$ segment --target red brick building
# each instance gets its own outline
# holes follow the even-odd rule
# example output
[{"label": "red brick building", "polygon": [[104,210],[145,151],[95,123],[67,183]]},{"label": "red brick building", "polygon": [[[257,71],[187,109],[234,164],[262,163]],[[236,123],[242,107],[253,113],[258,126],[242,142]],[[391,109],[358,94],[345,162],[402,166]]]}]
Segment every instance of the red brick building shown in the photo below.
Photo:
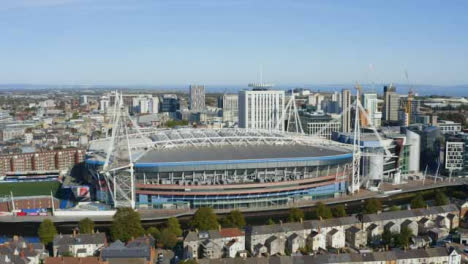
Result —
[{"label": "red brick building", "polygon": [[70,169],[75,165],[84,161],[86,151],[83,149],[64,149],[40,152],[22,154],[0,155],[0,176],[4,176],[9,173],[22,173],[29,172],[52,171],[56,171]]}]

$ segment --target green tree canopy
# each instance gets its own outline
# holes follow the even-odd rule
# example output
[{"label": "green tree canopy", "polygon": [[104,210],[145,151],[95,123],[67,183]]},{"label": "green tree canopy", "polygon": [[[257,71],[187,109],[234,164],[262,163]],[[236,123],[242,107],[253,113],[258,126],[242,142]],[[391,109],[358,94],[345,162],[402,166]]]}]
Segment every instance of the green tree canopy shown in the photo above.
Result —
[{"label": "green tree canopy", "polygon": [[209,230],[218,229],[219,225],[218,221],[217,216],[212,208],[206,207],[200,207],[195,213],[193,218],[191,222],[191,227],[196,229],[205,231]]},{"label": "green tree canopy", "polygon": [[333,217],[331,209],[328,206],[321,202],[318,202],[316,206],[315,213],[317,218],[320,219],[329,219]]},{"label": "green tree canopy", "polygon": [[168,228],[164,228],[166,229],[163,229],[160,235],[160,241],[164,246],[166,248],[171,249],[175,247],[178,241],[178,239],[176,235]]},{"label": "green tree canopy", "polygon": [[410,244],[411,238],[413,235],[412,230],[406,226],[402,228],[401,227],[400,233],[399,233],[395,242],[396,242],[397,246],[408,248],[409,244]]},{"label": "green tree canopy", "polygon": [[181,227],[178,219],[174,217],[172,217],[168,219],[167,228],[172,232],[178,237],[182,235],[183,231]]},{"label": "green tree canopy", "polygon": [[241,211],[237,210],[232,210],[225,218],[225,225],[228,227],[232,227],[243,228],[246,224],[245,218],[244,217]]},{"label": "green tree canopy", "polygon": [[94,228],[95,224],[90,218],[87,217],[79,221],[79,229],[80,233],[85,234],[90,234],[94,232]]},{"label": "green tree canopy", "polygon": [[400,209],[400,207],[396,205],[392,205],[389,210],[392,211],[399,211]]},{"label": "green tree canopy", "polygon": [[385,229],[383,233],[382,234],[382,243],[386,246],[388,247],[389,246],[392,244],[393,234],[388,230],[390,229]]},{"label": "green tree canopy", "polygon": [[150,227],[146,229],[146,234],[149,235],[150,235],[158,241],[159,241],[160,237],[160,233],[159,229],[153,226]]},{"label": "green tree canopy", "polygon": [[426,207],[426,203],[422,195],[421,194],[417,194],[411,201],[411,208],[413,209],[422,208]]},{"label": "green tree canopy", "polygon": [[145,231],[142,226],[139,213],[135,211],[131,208],[118,208],[116,213],[113,218],[113,222],[111,228],[111,235],[113,240],[120,240],[127,243],[130,239],[138,237],[144,235]]},{"label": "green tree canopy", "polygon": [[274,225],[275,223],[275,222],[272,218],[268,218],[267,223],[267,225]]},{"label": "green tree canopy", "polygon": [[304,219],[304,212],[300,209],[296,208],[292,208],[289,210],[288,221],[291,222],[296,222],[302,220],[300,219]]},{"label": "green tree canopy", "polygon": [[336,217],[343,217],[347,216],[346,209],[345,211],[345,206],[341,204],[339,205],[338,205],[334,207],[332,213],[333,211],[333,216]]},{"label": "green tree canopy", "polygon": [[438,190],[435,193],[435,204],[438,206],[447,205],[449,202],[449,200],[447,196],[442,192]]},{"label": "green tree canopy", "polygon": [[57,233],[57,232],[56,228],[53,222],[49,219],[45,219],[40,225],[38,231],[38,235],[40,239],[43,244],[47,245],[53,242],[54,237]]},{"label": "green tree canopy", "polygon": [[364,208],[364,212],[367,214],[377,213],[377,212],[382,210],[382,205],[380,201],[374,198],[366,200]]}]

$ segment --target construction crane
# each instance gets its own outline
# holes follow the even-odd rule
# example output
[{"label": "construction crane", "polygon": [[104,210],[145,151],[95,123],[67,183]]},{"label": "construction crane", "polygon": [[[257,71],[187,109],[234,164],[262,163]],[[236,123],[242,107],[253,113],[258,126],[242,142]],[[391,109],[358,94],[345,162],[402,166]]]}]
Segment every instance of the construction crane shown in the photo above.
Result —
[{"label": "construction crane", "polygon": [[404,113],[405,117],[404,120],[404,124],[405,126],[409,126],[411,122],[412,110],[412,102],[414,98],[414,93],[412,88],[409,82],[408,72],[406,71],[405,70],[405,75],[407,82],[410,87],[408,94],[408,96],[406,102],[403,101],[402,104],[402,109]]}]

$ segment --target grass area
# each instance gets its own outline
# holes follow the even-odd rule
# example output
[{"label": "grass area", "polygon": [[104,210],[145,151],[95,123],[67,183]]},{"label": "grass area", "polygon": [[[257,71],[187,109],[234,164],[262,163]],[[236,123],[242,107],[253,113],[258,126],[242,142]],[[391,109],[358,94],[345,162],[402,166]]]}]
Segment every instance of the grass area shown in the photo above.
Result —
[{"label": "grass area", "polygon": [[60,182],[56,181],[49,181],[47,182],[29,182],[7,183],[0,183],[0,196],[9,196],[11,191],[14,196],[25,196],[46,195],[50,195],[51,190],[54,196],[56,196],[61,184]]}]

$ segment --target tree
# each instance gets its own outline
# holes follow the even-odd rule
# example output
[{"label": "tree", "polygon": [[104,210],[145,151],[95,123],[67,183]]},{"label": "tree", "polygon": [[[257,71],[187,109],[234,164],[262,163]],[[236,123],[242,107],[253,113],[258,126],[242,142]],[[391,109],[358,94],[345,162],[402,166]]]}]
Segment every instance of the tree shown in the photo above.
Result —
[{"label": "tree", "polygon": [[176,235],[168,228],[164,228],[166,229],[163,229],[160,235],[160,241],[164,246],[166,248],[171,248],[175,247],[178,241],[178,239]]},{"label": "tree", "polygon": [[90,234],[94,232],[94,228],[95,224],[90,218],[87,217],[79,221],[79,229],[80,233],[85,234]]},{"label": "tree", "polygon": [[447,196],[442,192],[438,190],[435,193],[435,203],[438,207],[439,206],[445,205],[449,203],[449,200]]},{"label": "tree", "polygon": [[159,229],[158,229],[155,227],[152,226],[150,227],[146,230],[146,234],[149,235],[150,235],[157,240],[161,239],[160,238],[160,233]]},{"label": "tree", "polygon": [[141,222],[139,213],[135,211],[131,208],[118,208],[116,213],[113,218],[113,222],[111,228],[111,235],[113,240],[120,240],[124,242],[128,242],[131,238],[135,238],[144,235],[145,231],[141,225]]},{"label": "tree", "polygon": [[268,225],[274,225],[275,223],[273,219],[269,218],[268,217],[267,224]]},{"label": "tree", "polygon": [[393,236],[391,232],[390,233],[389,229],[385,229],[383,233],[382,234],[382,243],[387,247],[391,245],[392,244],[392,240]]},{"label": "tree", "polygon": [[291,208],[289,211],[288,221],[291,222],[295,222],[299,221],[304,218],[304,212],[301,210],[297,208]]},{"label": "tree", "polygon": [[409,246],[411,238],[413,235],[412,230],[406,226],[402,228],[401,227],[400,233],[397,237],[396,242],[397,245],[402,247],[406,248]]},{"label": "tree", "polygon": [[400,207],[396,205],[392,205],[394,206],[391,206],[389,210],[392,211],[399,211],[400,209]]},{"label": "tree", "polygon": [[183,232],[179,222],[177,218],[173,217],[172,217],[168,219],[167,228],[172,232],[178,237],[182,235],[182,231]]},{"label": "tree", "polygon": [[347,215],[344,205],[338,205],[333,208],[333,216],[336,217],[343,217],[347,216]]},{"label": "tree", "polygon": [[243,228],[246,224],[245,218],[244,217],[241,211],[237,210],[232,210],[225,218],[225,222],[226,226],[231,227]]},{"label": "tree", "polygon": [[315,213],[317,218],[320,219],[328,219],[332,218],[332,213],[330,208],[326,205],[321,202],[318,202],[316,208]]},{"label": "tree", "polygon": [[411,201],[411,208],[414,209],[418,208],[422,208],[426,207],[426,202],[424,200],[423,196],[421,194],[417,194]]},{"label": "tree", "polygon": [[53,242],[54,237],[57,233],[57,232],[56,228],[53,222],[49,219],[45,219],[40,225],[38,231],[38,235],[41,241],[44,245],[47,245]]},{"label": "tree", "polygon": [[218,229],[219,225],[217,217],[212,208],[206,207],[200,207],[195,213],[193,218],[191,222],[191,227],[194,228],[205,231],[209,230]]},{"label": "tree", "polygon": [[377,212],[382,210],[382,205],[380,201],[374,198],[372,199],[370,199],[366,200],[365,205],[364,212],[368,214],[377,213]]}]

